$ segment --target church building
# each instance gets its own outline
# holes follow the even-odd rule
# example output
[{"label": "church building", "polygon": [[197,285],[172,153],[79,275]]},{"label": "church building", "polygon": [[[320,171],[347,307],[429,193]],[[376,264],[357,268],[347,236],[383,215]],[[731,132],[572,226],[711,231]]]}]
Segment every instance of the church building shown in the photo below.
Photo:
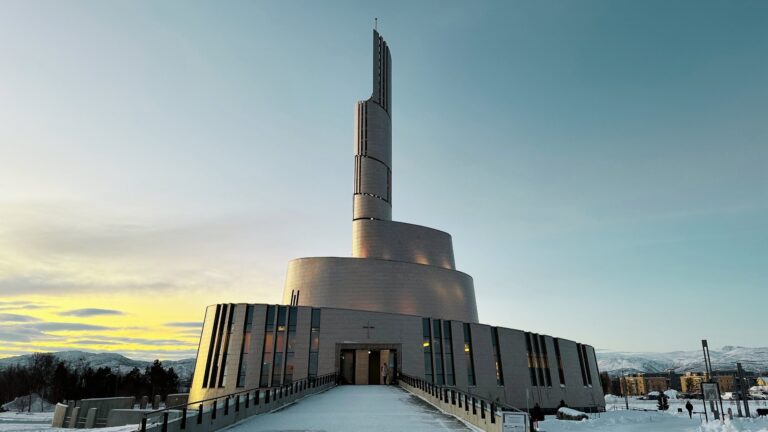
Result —
[{"label": "church building", "polygon": [[563,400],[570,407],[593,411],[605,405],[593,346],[537,333],[479,323],[472,276],[456,269],[451,234],[435,229],[392,220],[392,142],[391,55],[385,40],[373,30],[373,94],[367,101],[357,102],[354,133],[354,173],[351,257],[307,257],[290,261],[281,305],[255,304],[220,304],[207,306],[189,401],[201,400],[256,388],[278,387],[300,380],[337,373],[342,385],[392,384],[402,375],[420,378],[439,386],[456,389],[510,407],[524,409],[538,404],[546,411],[554,410]]}]

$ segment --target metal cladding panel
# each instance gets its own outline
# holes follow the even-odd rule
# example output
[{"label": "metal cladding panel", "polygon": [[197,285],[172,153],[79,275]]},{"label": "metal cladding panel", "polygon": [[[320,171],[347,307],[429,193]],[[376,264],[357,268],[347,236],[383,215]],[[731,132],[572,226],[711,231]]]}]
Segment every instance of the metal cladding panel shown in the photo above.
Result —
[{"label": "metal cladding panel", "polygon": [[391,169],[392,167],[392,145],[391,120],[388,114],[376,103],[369,101],[358,102],[356,106],[355,123],[355,146],[354,151],[356,156],[364,156],[375,159],[381,162]]},{"label": "metal cladding panel", "polygon": [[391,220],[392,208],[390,204],[383,200],[375,197],[357,194],[358,195],[354,195],[354,218],[372,218],[382,220]]},{"label": "metal cladding panel", "polygon": [[503,328],[499,328],[499,346],[504,375],[505,393],[505,399],[508,404],[517,407],[526,407],[526,389],[531,389],[530,375],[529,371],[525,338],[525,333],[519,330]]},{"label": "metal cladding panel", "polygon": [[390,198],[389,193],[389,168],[385,165],[377,160],[370,158],[363,157],[360,161],[361,164],[360,189],[359,193],[370,194],[389,202]]},{"label": "metal cladding panel", "polygon": [[569,399],[565,400],[570,405],[574,402],[576,402],[577,393],[569,390],[576,389],[582,389],[584,386],[582,380],[580,365],[578,358],[577,347],[576,343],[570,340],[560,339],[559,342],[561,353],[564,364],[564,371],[565,383]]},{"label": "metal cladding panel", "polygon": [[455,264],[451,236],[447,233],[427,227],[399,222],[374,220],[355,220],[353,224],[353,257],[362,258],[372,258],[408,262],[436,266],[448,269],[455,269]]},{"label": "metal cladding panel", "polygon": [[599,368],[597,364],[595,349],[589,345],[585,345],[585,346],[589,360],[590,369],[592,372],[592,385],[590,397],[593,403],[597,402],[598,406],[603,406],[604,402],[604,396],[600,379],[600,375]]},{"label": "metal cladding panel", "polygon": [[490,326],[481,324],[471,324],[472,349],[475,371],[476,387],[484,391],[475,393],[485,397],[496,398],[496,390],[499,390],[496,382],[495,363],[492,348]]},{"label": "metal cladding panel", "polygon": [[296,334],[296,339],[294,343],[294,367],[293,380],[295,381],[306,378],[308,373],[310,341],[311,317],[311,307],[298,307],[298,314]]},{"label": "metal cladding panel", "polygon": [[229,336],[228,345],[226,353],[226,362],[223,366],[225,370],[221,373],[224,378],[224,386],[229,392],[236,391],[236,387],[240,358],[243,343],[245,318],[247,308],[247,304],[236,304],[233,316],[232,330]]},{"label": "metal cladding panel", "polygon": [[245,383],[245,388],[253,388],[258,386],[260,378],[264,344],[266,313],[267,305],[259,304],[254,305],[252,330],[250,348],[249,354],[245,357],[247,361],[247,365]]},{"label": "metal cladding panel", "polygon": [[472,278],[467,274],[438,267],[395,261],[372,259],[327,257],[329,258],[306,258],[290,261],[283,296],[284,302],[289,303],[293,292],[300,292],[298,304],[319,307],[330,307],[415,315],[477,323],[478,317]]},{"label": "metal cladding panel", "polygon": [[451,321],[452,340],[454,349],[454,364],[456,387],[462,389],[467,389],[468,384],[467,363],[464,348],[464,337],[463,322],[459,321]]},{"label": "metal cladding panel", "polygon": [[207,360],[216,312],[216,305],[209,305],[206,309],[195,365],[195,370],[199,372],[193,376],[190,392],[190,400],[198,400],[203,398],[199,396],[205,389],[202,388],[205,366]]}]

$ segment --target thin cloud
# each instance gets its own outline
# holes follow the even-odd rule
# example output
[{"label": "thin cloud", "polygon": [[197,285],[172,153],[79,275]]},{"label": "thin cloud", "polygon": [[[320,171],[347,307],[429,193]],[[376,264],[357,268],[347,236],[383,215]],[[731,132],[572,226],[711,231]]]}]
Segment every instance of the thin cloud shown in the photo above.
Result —
[{"label": "thin cloud", "polygon": [[0,325],[0,341],[5,342],[38,342],[56,340],[61,340],[63,337],[47,334],[32,326],[23,324],[10,324],[8,325]]},{"label": "thin cloud", "polygon": [[105,341],[99,340],[75,340],[70,342],[73,346],[80,345],[119,345],[122,343],[120,342],[103,340]]},{"label": "thin cloud", "polygon": [[37,318],[25,315],[16,314],[10,313],[0,313],[0,322],[26,323],[32,322],[36,322],[41,321]]},{"label": "thin cloud", "polygon": [[81,309],[78,309],[66,311],[59,313],[59,315],[66,316],[88,317],[97,316],[101,316],[124,315],[124,312],[117,310],[110,309],[90,308],[85,308]]},{"label": "thin cloud", "polygon": [[202,327],[202,323],[200,322],[168,322],[164,325],[170,327],[193,328],[198,328]]},{"label": "thin cloud", "polygon": [[112,327],[80,323],[51,322],[40,322],[32,325],[31,327],[41,331],[67,331],[108,330],[115,329]]},{"label": "thin cloud", "polygon": [[24,300],[20,300],[10,301],[0,300],[0,311],[11,311],[24,310],[43,309],[47,309],[51,307],[46,304],[38,302],[33,302]]}]

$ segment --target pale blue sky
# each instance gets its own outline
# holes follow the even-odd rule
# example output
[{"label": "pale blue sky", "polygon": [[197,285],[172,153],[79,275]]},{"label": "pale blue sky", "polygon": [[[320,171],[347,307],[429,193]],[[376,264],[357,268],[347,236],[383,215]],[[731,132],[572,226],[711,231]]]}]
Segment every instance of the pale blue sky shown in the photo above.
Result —
[{"label": "pale blue sky", "polygon": [[298,256],[350,254],[354,103],[371,95],[371,25],[376,15],[393,57],[393,218],[451,232],[459,269],[474,276],[481,322],[581,340],[600,348],[631,351],[694,349],[702,337],[717,345],[765,346],[765,321],[742,322],[741,313],[765,314],[768,257],[768,2],[756,1],[255,2],[3,1],[0,19],[0,296],[12,300],[43,295],[51,301],[102,291],[144,296],[178,309],[174,295],[200,302],[173,317],[177,321],[201,320],[203,304],[232,301],[279,302],[287,261]]}]

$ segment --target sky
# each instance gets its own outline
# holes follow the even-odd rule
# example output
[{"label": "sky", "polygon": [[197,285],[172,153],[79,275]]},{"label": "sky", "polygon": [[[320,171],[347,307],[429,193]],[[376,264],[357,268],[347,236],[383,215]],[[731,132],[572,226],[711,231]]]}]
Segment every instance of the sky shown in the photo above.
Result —
[{"label": "sky", "polygon": [[578,340],[606,350],[661,351],[697,349],[703,337],[713,345],[765,346],[764,304],[768,273],[768,3],[763,1],[503,1],[495,2],[133,1],[3,1],[0,22],[0,357],[32,352],[77,349],[122,353],[135,358],[194,358],[205,305],[227,302],[280,303],[287,262],[301,256],[350,256],[354,104],[371,96],[371,30],[375,16],[393,54],[393,219],[445,230],[453,235],[457,268],[473,276],[481,322]]}]

